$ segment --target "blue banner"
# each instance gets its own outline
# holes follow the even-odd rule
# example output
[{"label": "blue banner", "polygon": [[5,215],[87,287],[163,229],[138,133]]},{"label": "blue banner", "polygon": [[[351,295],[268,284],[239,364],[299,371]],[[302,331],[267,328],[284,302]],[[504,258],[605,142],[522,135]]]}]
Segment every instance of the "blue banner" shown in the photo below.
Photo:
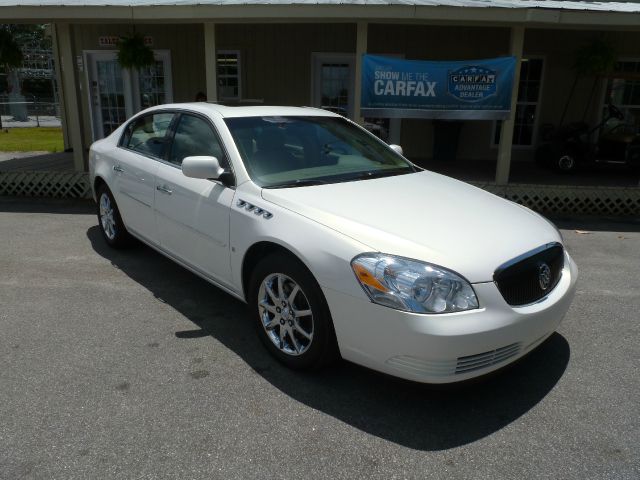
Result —
[{"label": "blue banner", "polygon": [[503,57],[491,59],[460,61],[413,61],[370,55],[363,55],[361,110],[362,116],[369,117],[398,118],[486,119],[504,119],[508,117],[510,110],[513,81],[516,62],[515,57]]}]

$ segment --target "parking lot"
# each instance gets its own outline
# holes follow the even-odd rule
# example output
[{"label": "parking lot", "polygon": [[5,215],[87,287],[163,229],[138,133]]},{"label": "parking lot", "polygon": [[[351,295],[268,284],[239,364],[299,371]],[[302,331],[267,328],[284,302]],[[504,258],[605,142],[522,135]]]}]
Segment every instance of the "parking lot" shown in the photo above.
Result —
[{"label": "parking lot", "polygon": [[436,388],[394,379],[344,362],[315,374],[292,372],[275,362],[261,345],[248,321],[244,305],[143,245],[124,251],[109,250],[99,233],[91,202],[0,199],[0,479],[311,478],[463,478],[636,479],[640,477],[640,222],[557,219],[568,248],[581,270],[575,301],[557,333],[521,362],[487,379],[456,387]]}]

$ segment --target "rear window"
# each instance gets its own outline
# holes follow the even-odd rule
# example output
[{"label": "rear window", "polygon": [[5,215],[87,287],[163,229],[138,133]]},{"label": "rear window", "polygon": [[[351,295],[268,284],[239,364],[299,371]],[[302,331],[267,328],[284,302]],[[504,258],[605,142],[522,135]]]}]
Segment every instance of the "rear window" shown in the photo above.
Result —
[{"label": "rear window", "polygon": [[173,118],[174,114],[170,113],[156,113],[143,116],[130,123],[126,129],[120,144],[123,147],[142,154],[159,158],[163,156],[164,149],[166,142],[166,134]]}]

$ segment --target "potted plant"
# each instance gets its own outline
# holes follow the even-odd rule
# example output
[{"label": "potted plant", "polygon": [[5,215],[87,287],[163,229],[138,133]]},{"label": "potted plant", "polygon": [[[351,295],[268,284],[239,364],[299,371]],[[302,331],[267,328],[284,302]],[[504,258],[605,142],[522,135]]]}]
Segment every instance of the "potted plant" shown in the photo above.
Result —
[{"label": "potted plant", "polygon": [[117,45],[118,50],[117,55],[118,62],[122,68],[134,70],[138,70],[145,67],[153,65],[155,61],[153,51],[149,46],[145,44],[143,35],[134,32],[131,36],[126,36],[121,38]]}]

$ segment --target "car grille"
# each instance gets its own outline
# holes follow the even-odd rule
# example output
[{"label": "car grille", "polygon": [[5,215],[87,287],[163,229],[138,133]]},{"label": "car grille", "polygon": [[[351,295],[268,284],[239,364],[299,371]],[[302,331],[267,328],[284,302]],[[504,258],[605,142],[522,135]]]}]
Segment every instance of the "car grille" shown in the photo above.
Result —
[{"label": "car grille", "polygon": [[491,366],[502,362],[516,355],[520,352],[521,345],[519,342],[490,351],[482,353],[458,358],[455,371],[455,374],[463,374]]},{"label": "car grille", "polygon": [[[562,245],[558,243],[552,243],[527,253],[499,267],[494,274],[494,281],[502,295],[508,304],[514,306],[529,304],[538,300],[549,294],[557,284],[560,278],[564,264],[564,253]],[[547,274],[548,284],[543,288],[544,283],[541,279],[541,270],[545,269],[544,265],[548,266]]]}]

